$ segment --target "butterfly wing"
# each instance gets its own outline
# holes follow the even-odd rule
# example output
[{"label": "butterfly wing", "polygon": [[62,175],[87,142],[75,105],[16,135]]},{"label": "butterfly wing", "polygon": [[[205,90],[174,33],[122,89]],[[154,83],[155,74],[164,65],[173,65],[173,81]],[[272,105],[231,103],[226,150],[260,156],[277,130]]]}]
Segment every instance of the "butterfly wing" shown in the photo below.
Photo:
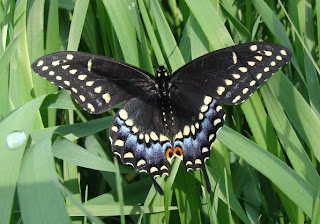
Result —
[{"label": "butterfly wing", "polygon": [[[225,115],[224,111],[221,105],[218,104],[217,100],[209,96],[187,92],[182,92],[176,91],[171,93],[172,100],[174,107],[174,129],[176,134],[173,138],[173,147],[175,155],[182,159],[186,167],[187,171],[199,169],[203,171],[208,191],[211,192],[211,188],[205,168],[205,162],[210,156],[211,146],[215,139],[217,133],[224,123]],[[183,153],[179,152],[180,149]],[[176,152],[180,153],[176,155]]]},{"label": "butterfly wing", "polygon": [[113,152],[120,157],[123,163],[133,166],[137,172],[147,172],[152,179],[155,186],[159,193],[163,195],[163,191],[154,178],[164,175],[169,175],[171,167],[169,162],[166,157],[166,151],[172,148],[171,140],[169,140],[167,132],[164,126],[159,98],[157,94],[151,97],[137,97],[131,99],[120,108],[110,128],[110,141]]},{"label": "butterfly wing", "polygon": [[58,52],[37,59],[32,65],[32,69],[41,76],[61,88],[69,90],[78,104],[87,111],[91,113],[101,113],[106,111],[119,103],[143,94],[152,94],[154,85],[154,80],[150,74],[140,69],[122,62],[109,58],[92,54],[80,52]]},{"label": "butterfly wing", "polygon": [[289,50],[284,47],[272,43],[254,42],[234,46],[222,49],[205,55],[194,60],[182,67],[173,74],[172,83],[172,91],[181,90],[181,92],[187,92],[200,93],[204,95],[209,95],[223,103],[230,105],[240,103],[247,99],[262,83],[276,72],[290,60],[291,56]]}]

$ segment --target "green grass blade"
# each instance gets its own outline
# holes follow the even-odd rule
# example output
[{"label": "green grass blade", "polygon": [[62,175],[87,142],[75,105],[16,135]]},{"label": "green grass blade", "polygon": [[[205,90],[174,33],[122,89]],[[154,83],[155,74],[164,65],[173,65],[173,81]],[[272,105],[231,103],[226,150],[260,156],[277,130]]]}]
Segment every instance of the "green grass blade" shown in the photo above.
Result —
[{"label": "green grass blade", "polygon": [[18,193],[22,217],[25,223],[32,223],[36,224],[49,223],[71,223],[65,207],[64,200],[60,191],[54,182],[59,180],[57,180],[51,148],[51,138],[47,138],[27,149],[24,155],[18,182]]},{"label": "green grass blade", "polygon": [[249,164],[269,179],[298,206],[310,217],[312,216],[313,210],[312,206],[316,195],[315,189],[309,184],[305,181],[283,162],[271,154],[244,137],[227,127],[225,127],[219,132],[218,139],[229,148],[243,159]]}]

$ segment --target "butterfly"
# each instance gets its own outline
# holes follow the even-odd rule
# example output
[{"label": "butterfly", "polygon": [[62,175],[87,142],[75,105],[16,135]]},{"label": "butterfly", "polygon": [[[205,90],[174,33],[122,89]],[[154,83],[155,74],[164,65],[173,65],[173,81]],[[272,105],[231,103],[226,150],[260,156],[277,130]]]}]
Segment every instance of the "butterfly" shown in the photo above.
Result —
[{"label": "butterfly", "polygon": [[32,65],[32,69],[41,76],[61,88],[69,90],[76,102],[86,111],[93,114],[103,113],[118,104],[125,101],[125,103],[117,112],[110,127],[109,133],[111,146],[114,154],[118,155],[123,163],[133,166],[136,171],[148,173],[152,180],[157,191],[163,195],[163,191],[155,179],[164,175],[170,175],[172,161],[176,156],[182,160],[187,170],[202,170],[208,192],[212,192],[204,162],[210,157],[211,144],[215,141],[218,132],[223,126],[225,119],[225,113],[221,104],[236,105],[248,99],[256,89],[290,60],[291,54],[287,48],[272,43],[252,42],[225,48],[204,55],[188,63],[170,75],[168,69],[163,66],[159,66],[155,76],[134,66],[107,57],[81,52],[58,52],[37,59]]}]

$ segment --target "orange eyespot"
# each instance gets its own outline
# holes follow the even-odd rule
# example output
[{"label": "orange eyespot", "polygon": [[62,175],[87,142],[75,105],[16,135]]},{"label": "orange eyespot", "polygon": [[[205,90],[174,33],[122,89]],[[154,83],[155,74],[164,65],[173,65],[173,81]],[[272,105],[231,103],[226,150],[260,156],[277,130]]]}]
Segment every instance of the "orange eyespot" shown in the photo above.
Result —
[{"label": "orange eyespot", "polygon": [[166,156],[168,160],[172,159],[173,155],[173,151],[172,148],[168,148],[166,151]]},{"label": "orange eyespot", "polygon": [[178,147],[175,147],[174,152],[175,155],[179,157],[183,157],[183,151],[181,147],[180,146],[176,146]]}]

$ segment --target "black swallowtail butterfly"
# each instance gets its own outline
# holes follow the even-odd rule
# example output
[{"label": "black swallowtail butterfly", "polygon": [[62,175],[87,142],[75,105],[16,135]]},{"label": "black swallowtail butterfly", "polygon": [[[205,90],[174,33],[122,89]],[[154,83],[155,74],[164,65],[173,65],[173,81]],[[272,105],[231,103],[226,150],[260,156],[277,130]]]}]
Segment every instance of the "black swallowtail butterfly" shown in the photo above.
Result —
[{"label": "black swallowtail butterfly", "polygon": [[209,53],[194,60],[180,68],[171,75],[165,67],[160,66],[155,77],[147,72],[128,64],[109,58],[92,54],[79,52],[60,52],[41,57],[32,64],[32,69],[43,77],[61,88],[69,90],[74,99],[82,108],[90,113],[102,113],[121,102],[127,101],[118,111],[110,128],[110,140],[113,152],[121,158],[122,162],[133,166],[136,171],[148,173],[159,193],[164,194],[162,189],[155,180],[156,177],[170,174],[170,165],[174,157],[178,157],[183,160],[187,170],[202,169],[208,192],[212,191],[210,185],[205,167],[205,161],[209,158],[211,146],[215,139],[217,133],[224,123],[225,115],[224,110],[220,103],[235,105],[245,101],[262,83],[276,72],[290,60],[291,54],[286,48],[271,43],[253,42],[230,47]]}]

